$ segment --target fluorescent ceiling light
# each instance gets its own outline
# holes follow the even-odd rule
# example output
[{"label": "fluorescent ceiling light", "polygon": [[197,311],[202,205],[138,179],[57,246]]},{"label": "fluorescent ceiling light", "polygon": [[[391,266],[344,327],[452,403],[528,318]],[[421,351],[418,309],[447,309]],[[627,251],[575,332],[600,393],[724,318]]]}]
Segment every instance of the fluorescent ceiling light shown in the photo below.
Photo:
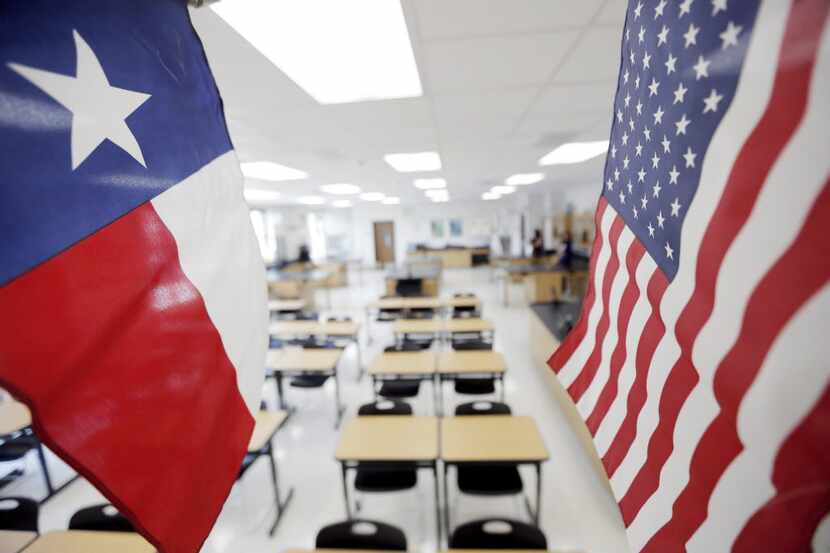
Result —
[{"label": "fluorescent ceiling light", "polygon": [[258,162],[251,162],[241,163],[241,170],[246,177],[272,181],[283,181],[304,179],[308,177],[307,173],[296,169],[275,163],[266,161],[260,161]]},{"label": "fluorescent ceiling light", "polygon": [[338,208],[345,208],[352,207],[353,203],[349,200],[336,200],[332,202],[332,206]]},{"label": "fluorescent ceiling light", "polygon": [[514,186],[499,185],[501,186],[494,186],[491,188],[491,192],[500,195],[512,194],[516,190]]},{"label": "fluorescent ceiling light", "polygon": [[482,194],[481,198],[484,200],[495,200],[500,198],[500,195],[496,193],[492,192],[486,192]]},{"label": "fluorescent ceiling light", "polygon": [[360,198],[366,201],[380,201],[385,198],[385,194],[377,192],[370,192],[368,193],[364,193],[360,195]]},{"label": "fluorescent ceiling light", "polygon": [[335,195],[351,195],[361,193],[361,187],[352,184],[342,183],[337,183],[335,184],[329,184],[320,186],[321,190],[327,193]]},{"label": "fluorescent ceiling light", "polygon": [[540,159],[539,164],[544,165],[567,164],[579,163],[590,159],[600,155],[607,151],[609,144],[608,139],[603,141],[581,142],[567,143],[558,147]]},{"label": "fluorescent ceiling light", "polygon": [[442,166],[440,157],[437,152],[429,151],[428,152],[406,153],[398,153],[388,154],[384,156],[384,160],[397,171],[402,172],[412,172],[433,171],[440,170]]},{"label": "fluorescent ceiling light", "polygon": [[442,178],[424,178],[420,179],[415,179],[414,182],[415,187],[422,190],[437,189],[441,189],[446,188],[446,180]]},{"label": "fluorescent ceiling light", "polygon": [[544,179],[544,173],[525,173],[523,174],[516,174],[512,175],[505,180],[505,185],[517,186],[534,184]]},{"label": "fluorescent ceiling light", "polygon": [[244,191],[244,196],[247,201],[252,202],[266,202],[278,200],[281,194],[277,191],[258,189],[246,189]]},{"label": "fluorescent ceiling light", "polygon": [[384,204],[389,205],[397,205],[401,203],[400,198],[396,197],[387,197],[382,200],[383,205]]},{"label": "fluorescent ceiling light", "polygon": [[445,189],[430,189],[425,191],[425,195],[428,197],[443,197],[448,196],[449,192]]},{"label": "fluorescent ceiling light", "polygon": [[435,203],[445,203],[449,201],[449,198],[447,197],[442,197],[438,198],[432,198],[432,201]]},{"label": "fluorescent ceiling light", "polygon": [[319,196],[315,196],[302,196],[297,199],[298,203],[306,205],[321,205],[325,203],[325,198]]},{"label": "fluorescent ceiling light", "polygon": [[214,3],[211,7],[215,12],[290,78],[321,104],[329,104],[422,96],[422,89],[404,15],[399,1],[381,0],[361,0],[357,2],[346,2],[342,0],[303,0],[299,2],[283,1],[236,0]]}]

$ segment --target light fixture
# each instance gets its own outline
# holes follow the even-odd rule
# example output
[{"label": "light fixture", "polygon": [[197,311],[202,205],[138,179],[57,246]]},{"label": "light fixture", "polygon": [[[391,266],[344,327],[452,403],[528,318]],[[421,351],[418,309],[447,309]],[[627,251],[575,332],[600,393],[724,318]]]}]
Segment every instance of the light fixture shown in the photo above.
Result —
[{"label": "light fixture", "polygon": [[415,187],[422,190],[437,189],[441,189],[446,188],[446,180],[442,178],[423,178],[419,179],[415,179],[414,182]]},{"label": "light fixture", "polygon": [[377,192],[367,192],[369,193],[364,193],[359,196],[363,200],[372,202],[376,201],[380,201],[385,198],[385,194]]},{"label": "light fixture", "polygon": [[325,204],[325,198],[318,196],[311,195],[309,196],[302,196],[297,198],[297,202],[301,204],[308,205],[320,205]]},{"label": "light fixture", "polygon": [[242,172],[246,177],[271,181],[283,181],[304,179],[308,177],[308,173],[290,167],[267,161],[259,161],[257,162],[251,162],[241,163],[241,168]]},{"label": "light fixture", "polygon": [[500,195],[506,195],[515,192],[516,188],[513,186],[501,185],[491,187],[491,192]]},{"label": "light fixture", "polygon": [[449,198],[447,197],[442,197],[438,198],[432,198],[432,201],[435,203],[445,203],[449,201]]},{"label": "light fixture", "polygon": [[352,207],[353,203],[349,200],[334,200],[331,205],[334,207],[339,208],[345,208]]},{"label": "light fixture", "polygon": [[440,197],[449,195],[449,191],[446,189],[429,189],[424,192],[427,197]]},{"label": "light fixture", "polygon": [[383,199],[381,203],[387,205],[398,205],[402,202],[401,201],[399,197],[387,197]]},{"label": "light fixture", "polygon": [[399,1],[381,0],[362,0],[358,2],[344,2],[340,0],[306,0],[295,2],[238,0],[213,3],[211,7],[220,17],[319,103],[328,104],[422,96],[422,89],[403,11]]},{"label": "light fixture", "polygon": [[440,170],[442,166],[440,157],[438,153],[433,151],[426,152],[406,153],[398,153],[388,154],[384,156],[384,160],[398,172],[423,172]]},{"label": "light fixture", "polygon": [[495,200],[500,198],[501,196],[498,194],[494,192],[486,192],[481,195],[482,200]]},{"label": "light fixture", "polygon": [[361,193],[361,187],[352,184],[342,183],[332,184],[323,185],[319,188],[324,192],[335,195],[351,195]]},{"label": "light fixture", "polygon": [[600,155],[607,151],[609,144],[608,140],[600,141],[566,143],[558,147],[540,159],[539,164],[544,165],[567,164],[579,163],[590,159]]},{"label": "light fixture", "polygon": [[254,189],[244,188],[244,196],[247,201],[252,202],[270,202],[275,201],[280,198],[280,192],[272,190]]},{"label": "light fixture", "polygon": [[521,174],[515,174],[508,177],[505,181],[506,185],[516,186],[529,185],[539,182],[544,179],[544,173],[523,173]]}]

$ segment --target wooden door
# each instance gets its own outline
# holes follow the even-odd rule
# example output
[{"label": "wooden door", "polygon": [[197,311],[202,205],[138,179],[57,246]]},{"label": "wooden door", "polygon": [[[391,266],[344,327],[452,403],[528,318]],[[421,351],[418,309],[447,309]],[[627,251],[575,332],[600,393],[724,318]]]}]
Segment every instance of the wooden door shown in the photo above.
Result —
[{"label": "wooden door", "polygon": [[383,221],[381,222],[374,222],[374,238],[376,262],[382,264],[391,263],[395,263],[394,223],[391,221]]}]

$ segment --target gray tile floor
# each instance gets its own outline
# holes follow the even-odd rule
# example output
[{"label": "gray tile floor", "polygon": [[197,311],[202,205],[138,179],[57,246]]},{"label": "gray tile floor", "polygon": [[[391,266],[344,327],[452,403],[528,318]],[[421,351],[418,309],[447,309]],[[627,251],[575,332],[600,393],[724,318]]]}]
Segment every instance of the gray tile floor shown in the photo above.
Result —
[{"label": "gray tile floor", "polygon": [[[517,285],[511,294],[512,306],[503,306],[501,282],[494,282],[488,269],[445,270],[442,294],[472,290],[484,300],[484,316],[496,324],[496,349],[504,353],[507,361],[506,398],[516,414],[533,415],[539,425],[552,457],[544,466],[541,523],[552,549],[604,553],[624,553],[629,551],[620,517],[610,493],[554,401],[533,360],[527,329],[531,311],[523,304],[522,291]],[[311,547],[319,527],[345,518],[339,466],[333,456],[338,434],[333,427],[333,383],[329,381],[323,391],[288,389],[289,399],[298,410],[275,439],[282,488],[294,487],[294,498],[272,539],[267,534],[275,512],[266,462],[258,462],[233,489],[215,527],[204,546],[203,553],[277,553],[289,547]],[[427,471],[420,471],[418,488],[406,492],[358,496],[362,506],[361,516],[382,520],[403,527],[408,538],[410,551],[429,552],[436,551],[432,477]],[[382,272],[365,270],[362,275],[350,274],[351,287],[331,290],[332,308],[323,314],[351,315],[362,321],[364,304],[382,293]],[[79,479],[43,506],[40,524],[42,531],[65,528],[72,513],[79,508],[101,500],[100,494],[86,481]],[[528,514],[519,498],[484,498],[452,494],[452,525],[490,515],[507,516],[525,520]],[[356,381],[356,354],[352,346],[341,363],[342,396],[347,408],[345,419],[355,415],[357,406],[372,399],[369,378]],[[43,495],[43,484],[35,455],[25,458],[26,476],[3,490],[2,495]],[[369,361],[392,339],[389,325],[372,324],[374,342],[371,347],[364,346],[364,363]],[[432,414],[430,387],[425,386],[415,404],[416,413]],[[48,457],[56,481],[61,482],[73,473],[55,457]],[[276,390],[270,380],[263,388],[264,399],[273,405]],[[529,467],[523,474],[527,489],[533,489],[535,474]],[[448,393],[444,396],[448,407],[465,400]],[[325,305],[325,294],[319,291],[318,303]]]}]

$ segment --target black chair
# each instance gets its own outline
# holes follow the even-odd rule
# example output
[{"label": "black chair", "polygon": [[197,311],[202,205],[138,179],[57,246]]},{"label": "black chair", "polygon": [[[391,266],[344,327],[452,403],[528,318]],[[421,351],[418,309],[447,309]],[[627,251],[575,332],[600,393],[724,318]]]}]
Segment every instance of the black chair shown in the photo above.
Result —
[{"label": "black chair", "polygon": [[[417,396],[420,390],[420,379],[403,378],[391,380],[387,379],[382,381],[378,394],[384,398],[393,399],[411,398]],[[385,347],[383,352],[403,352],[420,351],[430,346],[418,342],[410,341],[404,341],[402,344]]]},{"label": "black chair", "polygon": [[73,530],[103,531],[120,532],[134,532],[135,530],[131,522],[119,512],[110,504],[101,504],[82,509],[76,512],[70,519],[68,529]]},{"label": "black chair", "polygon": [[[380,308],[375,319],[379,322],[387,322],[395,320],[402,317],[404,310],[396,308],[392,309]],[[380,299],[386,299],[397,298],[398,296],[383,295]]]},{"label": "black chair", "polygon": [[375,521],[359,519],[354,519],[334,524],[323,527],[317,534],[315,546],[319,549],[355,549],[378,550],[394,550],[405,551],[407,547],[406,537],[400,529],[391,525]]},{"label": "black chair", "polygon": [[351,322],[353,318],[346,316],[339,317],[335,316],[331,316],[326,319],[327,322]]},{"label": "black chair", "polygon": [[398,344],[386,347],[383,352],[414,352],[421,351],[429,348],[429,346],[417,341],[405,340]]},{"label": "black chair", "polygon": [[411,405],[403,401],[386,400],[365,404],[360,406],[358,410],[358,416],[393,415],[398,415],[403,416],[408,415],[412,415],[413,411]]},{"label": "black chair", "polygon": [[547,541],[543,532],[535,526],[509,519],[494,518],[474,521],[462,525],[455,529],[449,541],[450,548],[465,549],[522,549],[543,550],[547,549]]},{"label": "black chair", "polygon": [[38,532],[38,522],[39,506],[38,502],[32,499],[21,497],[4,497],[0,499],[0,530],[10,530]]},{"label": "black chair", "polygon": [[[331,375],[324,374],[301,374],[291,378],[290,383],[290,387],[310,389],[322,387]],[[297,340],[291,341],[292,345],[298,345],[306,349],[336,349],[337,345],[332,340],[320,341],[313,338]]]},{"label": "black chair", "polygon": [[460,351],[484,351],[493,349],[493,343],[480,339],[474,339],[470,340],[464,340],[454,341],[452,344],[452,349]]},{"label": "black chair", "polygon": [[[489,496],[504,495],[510,495],[522,492],[523,484],[517,465],[482,465],[462,464],[457,467],[457,483],[460,491],[471,495],[485,495]],[[510,415],[511,411],[508,405],[498,402],[481,401],[462,404],[457,407],[455,411],[456,416],[483,415]]]},{"label": "black chair", "polygon": [[295,314],[294,320],[306,320],[315,321],[319,319],[319,314],[316,312],[299,312]]},{"label": "black chair", "polygon": [[419,278],[405,278],[397,280],[395,291],[397,295],[405,297],[415,297],[422,296],[423,284],[423,279]]},{"label": "black chair", "polygon": [[[358,466],[355,479],[355,489],[366,492],[384,492],[405,490],[414,487],[417,483],[417,470],[414,463],[403,463],[393,468],[380,468],[369,466]],[[412,408],[407,402],[386,400],[362,405],[358,411],[358,416],[371,416],[384,415],[403,416],[412,415]]]},{"label": "black chair", "polygon": [[435,317],[435,313],[434,309],[430,308],[410,308],[406,313],[405,318],[425,320],[428,319],[432,319]]},{"label": "black chair", "polygon": [[[454,384],[455,393],[466,395],[485,395],[495,393],[495,377],[456,377]],[[473,351],[492,350],[494,344],[479,339],[478,340],[460,341],[454,341],[452,344],[453,349],[457,351]]]},{"label": "black chair", "polygon": [[483,401],[476,401],[458,405],[455,410],[455,416],[480,415],[511,415],[511,408],[506,404],[501,402]]}]

